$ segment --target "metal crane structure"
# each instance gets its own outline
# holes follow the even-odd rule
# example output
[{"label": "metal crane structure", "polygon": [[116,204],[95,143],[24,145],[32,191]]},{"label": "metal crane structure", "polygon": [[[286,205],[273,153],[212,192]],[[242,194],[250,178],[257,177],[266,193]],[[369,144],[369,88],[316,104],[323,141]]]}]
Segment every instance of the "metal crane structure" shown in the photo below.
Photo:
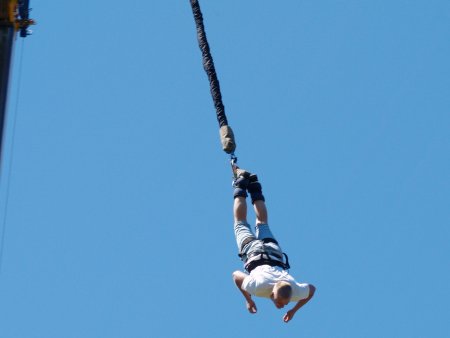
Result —
[{"label": "metal crane structure", "polygon": [[17,34],[24,38],[25,37],[30,34],[28,27],[35,22],[29,18],[30,7],[29,9],[29,0],[0,0],[0,169],[2,164],[4,131],[6,118],[7,103],[9,84],[10,71],[12,58],[12,54]]}]

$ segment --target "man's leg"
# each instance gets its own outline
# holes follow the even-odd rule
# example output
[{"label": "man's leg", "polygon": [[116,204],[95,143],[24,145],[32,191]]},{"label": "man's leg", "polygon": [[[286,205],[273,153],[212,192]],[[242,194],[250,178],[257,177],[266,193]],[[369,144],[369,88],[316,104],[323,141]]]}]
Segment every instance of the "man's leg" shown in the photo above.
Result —
[{"label": "man's leg", "polygon": [[[262,193],[262,189],[261,185],[258,181],[256,175],[252,175],[244,170],[238,168],[237,177],[234,183],[235,189],[234,195],[235,199],[234,203],[235,233],[238,244],[242,253],[245,246],[245,251],[252,250],[249,246],[246,247],[246,243],[251,243],[255,239],[261,240],[270,239],[270,242],[265,242],[264,246],[269,249],[272,255],[279,256],[279,260],[283,261],[282,251],[272,233],[268,225],[268,215],[264,197]],[[250,194],[256,217],[256,238],[254,237],[246,220],[247,212],[245,187],[249,194]]]},{"label": "man's leg", "polygon": [[234,205],[233,210],[235,224],[237,222],[243,221],[241,222],[246,222],[247,214],[247,207],[246,198],[241,196],[238,196],[234,198]]},{"label": "man's leg", "polygon": [[246,202],[247,192],[246,192],[249,181],[247,177],[239,176],[233,181],[234,191],[233,195],[234,199],[233,213],[234,215],[234,230],[239,252],[240,254],[244,254],[244,247],[249,243],[256,239],[247,222],[247,204]]},{"label": "man's leg", "polygon": [[257,226],[261,224],[268,224],[268,217],[267,208],[264,200],[258,200],[253,203],[253,205],[256,217],[256,224]]},{"label": "man's leg", "polygon": [[268,225],[268,214],[264,196],[263,197],[261,182],[255,181],[249,183],[247,189],[250,194],[255,212],[256,218],[256,238],[261,240],[266,239],[271,239],[277,243]]},{"label": "man's leg", "polygon": [[247,189],[250,194],[256,217],[256,224],[267,224],[268,218],[267,209],[265,203],[265,199],[262,193],[262,189],[261,185],[258,181],[256,176],[245,170],[235,166],[233,170],[236,178],[233,183],[234,189],[235,187],[234,194],[235,199],[234,206],[234,215],[235,221],[246,221],[247,211],[247,207],[245,198],[247,197]]},{"label": "man's leg", "polygon": [[233,191],[234,202],[234,206],[233,210],[235,222],[242,221],[246,222],[247,214],[247,206],[246,202],[247,192],[247,188],[249,184],[248,178],[243,176],[239,176],[233,181],[234,193]]},{"label": "man's leg", "polygon": [[268,224],[268,217],[267,208],[265,203],[265,199],[262,193],[262,188],[260,182],[256,181],[249,183],[247,189],[250,194],[255,213],[256,217],[256,225],[263,224]]}]

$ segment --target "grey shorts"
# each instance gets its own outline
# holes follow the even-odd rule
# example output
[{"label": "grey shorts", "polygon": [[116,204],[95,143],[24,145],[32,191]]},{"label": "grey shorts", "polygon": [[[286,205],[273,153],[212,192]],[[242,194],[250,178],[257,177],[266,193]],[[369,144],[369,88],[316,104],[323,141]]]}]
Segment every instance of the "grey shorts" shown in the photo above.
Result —
[{"label": "grey shorts", "polygon": [[278,251],[282,256],[282,251],[278,244],[269,227],[267,224],[260,224],[255,227],[256,231],[253,233],[248,223],[244,221],[239,221],[234,224],[234,228],[235,236],[240,256],[245,263],[246,257],[252,252],[256,251],[260,251],[266,245],[263,241],[265,239],[271,239],[275,241],[268,244],[270,247],[271,251]]}]

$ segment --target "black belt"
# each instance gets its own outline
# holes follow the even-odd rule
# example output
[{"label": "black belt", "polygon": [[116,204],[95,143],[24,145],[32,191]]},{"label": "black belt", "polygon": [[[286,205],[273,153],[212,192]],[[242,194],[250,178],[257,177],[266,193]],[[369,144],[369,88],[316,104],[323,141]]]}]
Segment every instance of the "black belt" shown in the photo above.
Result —
[{"label": "black belt", "polygon": [[266,259],[257,259],[259,260],[255,260],[249,263],[245,268],[249,273],[254,269],[259,266],[263,265],[276,266],[286,269],[286,265],[283,262],[274,260]]},{"label": "black belt", "polygon": [[280,260],[283,260],[283,255],[281,255],[275,252],[270,252],[270,253],[266,251],[254,251],[256,252],[251,252],[248,254],[247,255],[247,259],[251,259],[253,257],[260,255],[264,255],[269,258],[264,258],[263,256],[263,259],[270,259],[270,255],[271,256],[275,256],[274,257]]}]

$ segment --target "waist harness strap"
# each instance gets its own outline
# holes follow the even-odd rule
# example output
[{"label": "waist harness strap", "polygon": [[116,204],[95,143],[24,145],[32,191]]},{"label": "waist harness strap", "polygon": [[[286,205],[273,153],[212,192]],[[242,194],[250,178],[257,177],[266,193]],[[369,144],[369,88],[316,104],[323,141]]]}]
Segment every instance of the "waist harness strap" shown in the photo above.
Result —
[{"label": "waist harness strap", "polygon": [[[247,256],[247,260],[245,265],[245,269],[250,273],[252,270],[258,266],[263,265],[278,266],[285,270],[291,269],[290,268],[289,262],[287,254],[283,253],[281,257],[278,253],[269,253],[266,251],[257,251],[259,252],[254,252]],[[286,262],[282,259],[284,255]]]}]

